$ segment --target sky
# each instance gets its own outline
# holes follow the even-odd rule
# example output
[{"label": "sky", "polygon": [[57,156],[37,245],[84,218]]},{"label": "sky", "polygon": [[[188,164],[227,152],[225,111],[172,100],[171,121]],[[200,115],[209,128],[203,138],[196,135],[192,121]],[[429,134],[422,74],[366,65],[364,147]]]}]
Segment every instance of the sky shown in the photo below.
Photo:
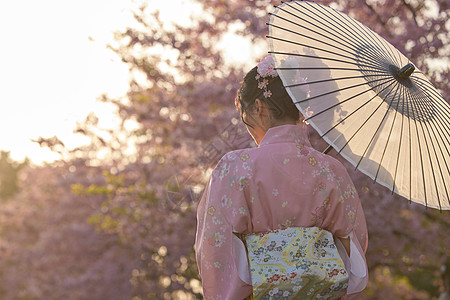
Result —
[{"label": "sky", "polygon": [[[82,121],[90,112],[94,112],[100,119],[100,127],[113,127],[118,123],[113,106],[95,100],[104,92],[112,97],[122,97],[127,93],[129,76],[128,68],[106,45],[113,42],[113,31],[122,30],[134,24],[130,9],[137,4],[132,0],[22,0],[20,1],[0,1],[0,36],[2,40],[0,51],[0,149],[10,151],[12,159],[21,160],[28,156],[35,164],[58,159],[57,155],[33,142],[36,138],[58,136],[70,149],[87,142],[82,136],[73,133],[77,122]],[[176,20],[181,23],[189,23],[189,14],[195,11],[196,7],[191,5],[188,0],[179,0],[177,10],[173,11],[173,2],[148,0],[149,8],[160,9],[162,20]],[[239,56],[242,61],[248,61],[254,53],[250,53],[246,56],[230,52],[229,57]],[[236,43],[232,36],[225,36],[223,48],[228,44]]]},{"label": "sky", "polygon": [[77,122],[84,119],[90,111],[102,115],[102,126],[114,126],[114,112],[112,106],[95,101],[104,92],[116,98],[125,94],[128,86],[128,69],[112,51],[106,48],[106,44],[113,40],[113,31],[124,28],[133,21],[129,10],[130,1],[100,0],[79,0],[75,1],[55,0],[24,0],[20,1],[0,1],[0,34],[2,41],[0,52],[0,149],[11,151],[12,159],[21,160],[27,155],[36,164],[58,158],[48,150],[41,148],[30,140],[40,136],[49,137],[56,135],[62,139],[70,148],[85,142],[82,137],[72,134]]}]

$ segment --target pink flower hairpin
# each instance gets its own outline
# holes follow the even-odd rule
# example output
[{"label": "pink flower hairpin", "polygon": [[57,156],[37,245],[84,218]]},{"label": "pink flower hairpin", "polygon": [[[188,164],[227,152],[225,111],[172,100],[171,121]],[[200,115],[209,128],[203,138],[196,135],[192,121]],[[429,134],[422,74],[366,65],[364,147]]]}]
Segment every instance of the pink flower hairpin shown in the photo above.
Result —
[{"label": "pink flower hairpin", "polygon": [[258,82],[258,88],[264,90],[263,94],[265,98],[269,98],[272,96],[272,92],[268,89],[269,81],[270,80],[265,78],[270,77],[274,78],[278,76],[278,74],[276,70],[275,69],[275,63],[271,55],[268,55],[259,62],[257,68],[257,73],[258,73],[255,78]]}]

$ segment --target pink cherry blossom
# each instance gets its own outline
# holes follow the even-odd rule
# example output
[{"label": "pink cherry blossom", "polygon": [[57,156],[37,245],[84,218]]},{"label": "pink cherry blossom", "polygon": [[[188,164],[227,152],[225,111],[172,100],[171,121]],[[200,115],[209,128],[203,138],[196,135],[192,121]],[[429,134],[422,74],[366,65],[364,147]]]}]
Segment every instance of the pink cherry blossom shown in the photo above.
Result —
[{"label": "pink cherry blossom", "polygon": [[258,65],[257,71],[259,75],[261,75],[263,77],[269,77],[267,76],[275,77],[279,75],[275,69],[275,63],[271,55],[268,55],[259,62]]}]

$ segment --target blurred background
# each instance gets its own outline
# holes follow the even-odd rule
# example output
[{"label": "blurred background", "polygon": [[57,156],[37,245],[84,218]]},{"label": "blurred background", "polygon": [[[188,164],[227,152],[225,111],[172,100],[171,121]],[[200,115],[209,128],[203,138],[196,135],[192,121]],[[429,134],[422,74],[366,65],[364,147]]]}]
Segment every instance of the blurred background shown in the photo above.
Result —
[{"label": "blurred background", "polygon": [[[177,1],[103,0],[87,1],[0,1],[0,32],[3,42],[0,51],[0,228],[0,299],[201,299],[201,288],[193,251],[196,222],[196,207],[212,169],[223,154],[234,149],[254,146],[234,107],[234,96],[242,78],[268,51],[266,42],[268,14],[281,1],[251,0],[181,0]],[[369,246],[367,257],[370,273],[369,285],[361,299],[439,299],[450,276],[443,266],[450,256],[450,214],[408,203],[353,169],[335,153],[330,152],[345,164],[351,174],[363,203],[369,228]],[[447,101],[450,97],[449,81],[450,51],[450,3],[446,0],[384,0],[332,1],[324,0],[317,3],[329,5],[364,23],[398,48],[431,79]],[[314,146],[321,151],[326,147],[324,143],[311,129],[310,137]]]}]

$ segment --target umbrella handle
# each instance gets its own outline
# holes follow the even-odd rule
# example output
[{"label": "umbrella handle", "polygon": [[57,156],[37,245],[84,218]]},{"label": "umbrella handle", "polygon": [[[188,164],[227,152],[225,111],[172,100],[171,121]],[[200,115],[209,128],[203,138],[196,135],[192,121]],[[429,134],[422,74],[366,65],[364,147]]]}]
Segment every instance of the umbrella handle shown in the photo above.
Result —
[{"label": "umbrella handle", "polygon": [[321,152],[324,154],[328,154],[332,148],[331,144],[330,146],[329,144],[328,147],[323,151]]}]

